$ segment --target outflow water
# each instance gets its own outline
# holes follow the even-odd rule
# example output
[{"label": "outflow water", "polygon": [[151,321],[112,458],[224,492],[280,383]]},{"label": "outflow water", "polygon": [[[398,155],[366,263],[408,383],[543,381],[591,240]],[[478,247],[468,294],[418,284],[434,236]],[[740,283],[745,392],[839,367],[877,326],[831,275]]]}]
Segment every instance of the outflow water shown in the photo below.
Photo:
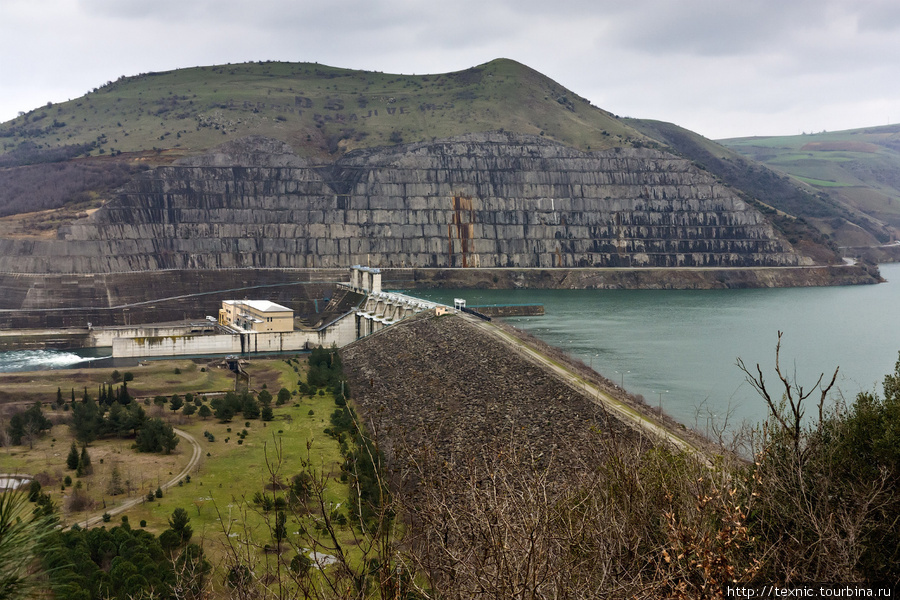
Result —
[{"label": "outflow water", "polygon": [[[412,295],[451,304],[454,298],[465,298],[470,306],[481,304],[544,303],[545,316],[510,318],[508,322],[570,353],[629,391],[643,396],[649,405],[659,405],[677,420],[704,431],[711,420],[756,423],[766,418],[766,408],[735,364],[739,357],[751,368],[760,363],[770,390],[777,398],[782,393],[774,369],[777,331],[783,331],[781,369],[808,390],[823,371],[829,380],[836,367],[840,367],[834,401],[840,394],[850,402],[860,390],[880,392],[883,376],[893,371],[900,347],[900,263],[880,267],[887,283],[874,286],[733,290],[666,291],[640,290],[415,290]],[[807,414],[816,412],[811,404]]]},{"label": "outflow water", "polygon": [[95,361],[109,358],[109,354],[102,354],[98,349],[84,349],[76,351],[58,350],[46,349],[48,350],[29,350],[0,352],[0,372],[16,372],[76,368],[89,366]]}]

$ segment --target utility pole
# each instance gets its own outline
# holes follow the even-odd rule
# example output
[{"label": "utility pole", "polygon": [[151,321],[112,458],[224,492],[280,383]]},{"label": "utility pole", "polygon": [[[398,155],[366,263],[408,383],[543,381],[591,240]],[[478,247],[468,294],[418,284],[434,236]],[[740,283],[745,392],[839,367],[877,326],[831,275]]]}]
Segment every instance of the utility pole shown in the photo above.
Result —
[{"label": "utility pole", "polygon": [[[659,397],[659,402],[658,407],[660,415],[662,415],[661,401],[662,391],[658,391]],[[665,390],[665,393],[669,393],[669,390]]]}]

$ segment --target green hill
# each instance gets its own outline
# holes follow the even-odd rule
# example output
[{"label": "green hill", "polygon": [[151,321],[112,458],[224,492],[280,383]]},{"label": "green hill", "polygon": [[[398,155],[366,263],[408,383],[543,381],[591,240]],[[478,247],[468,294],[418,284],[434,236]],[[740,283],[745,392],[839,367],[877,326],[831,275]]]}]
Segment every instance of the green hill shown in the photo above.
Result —
[{"label": "green hill", "polygon": [[540,134],[584,150],[627,145],[641,136],[610,113],[601,110],[536,71],[511,60],[501,59],[459,72],[436,75],[397,75],[334,68],[316,64],[270,62],[195,68],[119,78],[74,101],[43,106],[0,126],[0,165],[20,165],[71,156],[95,156],[154,151],[167,155],[196,154],[229,140],[257,134],[283,140],[303,156],[331,156],[354,149],[449,137],[474,132],[503,129],[521,133]]},{"label": "green hill", "polygon": [[823,234],[842,244],[868,246],[888,241],[892,236],[891,225],[855,205],[789,176],[777,169],[767,168],[755,157],[744,156],[739,150],[705,138],[693,132],[669,123],[649,120],[627,119],[628,123],[646,135],[707,169],[725,183],[740,191],[762,211],[768,213],[778,227],[794,241],[800,238],[822,240]]},{"label": "green hill", "polygon": [[[84,217],[113,197],[115,191],[142,169],[168,164],[180,158],[202,154],[226,142],[257,135],[287,142],[299,156],[330,162],[354,150],[441,139],[478,132],[499,131],[537,135],[586,152],[622,147],[655,146],[683,155],[733,188],[766,213],[793,244],[803,240],[822,242],[820,232],[872,244],[891,238],[882,224],[895,209],[900,223],[900,207],[891,207],[887,201],[870,201],[884,208],[883,215],[860,201],[855,204],[805,185],[799,186],[716,143],[674,125],[652,121],[620,119],[532,69],[504,58],[458,72],[432,75],[400,75],[335,68],[317,64],[271,62],[201,67],[126,77],[110,82],[75,100],[43,106],[0,125],[0,218],[0,237],[54,236],[60,226]],[[824,174],[809,174],[808,178],[824,180]],[[885,163],[883,172],[900,173]],[[9,215],[28,214],[11,223]]]},{"label": "green hill", "polygon": [[[788,175],[795,181],[853,212],[866,215],[870,221],[876,221],[890,228],[900,227],[900,125],[791,136],[740,138],[721,140],[720,143],[753,160],[758,161],[777,171]],[[861,245],[865,241],[847,231],[843,241],[848,245]],[[878,236],[880,241],[887,241],[888,236]]]}]

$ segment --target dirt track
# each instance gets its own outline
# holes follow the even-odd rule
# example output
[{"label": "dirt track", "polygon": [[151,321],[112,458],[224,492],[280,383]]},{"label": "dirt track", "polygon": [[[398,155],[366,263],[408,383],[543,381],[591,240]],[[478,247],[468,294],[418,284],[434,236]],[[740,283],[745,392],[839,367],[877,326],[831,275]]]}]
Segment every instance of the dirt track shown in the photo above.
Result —
[{"label": "dirt track", "polygon": [[[186,441],[192,445],[192,455],[187,465],[177,474],[167,482],[160,486],[163,492],[176,484],[195,469],[199,462],[202,454],[200,445],[193,436],[179,429],[174,429],[175,433]],[[104,510],[103,513],[93,515],[84,521],[80,521],[76,524],[83,528],[87,528],[97,526],[103,524],[103,514],[105,513],[111,516],[115,516],[145,501],[145,496],[131,498],[113,508]]]}]

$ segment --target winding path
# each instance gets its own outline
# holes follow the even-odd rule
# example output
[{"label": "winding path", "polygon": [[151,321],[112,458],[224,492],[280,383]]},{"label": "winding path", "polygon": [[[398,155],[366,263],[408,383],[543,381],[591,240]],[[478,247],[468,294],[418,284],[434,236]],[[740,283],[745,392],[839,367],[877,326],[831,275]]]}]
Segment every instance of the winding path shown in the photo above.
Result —
[{"label": "winding path", "polygon": [[[170,480],[160,486],[163,491],[167,490],[178,483],[182,479],[196,468],[200,460],[202,454],[202,450],[200,445],[194,437],[184,431],[176,428],[174,431],[177,435],[185,440],[192,445],[192,455],[190,460],[184,468]],[[129,499],[123,503],[111,509],[105,510],[101,514],[92,516],[85,520],[75,523],[82,528],[88,528],[99,525],[103,523],[103,514],[108,514],[114,516],[136,506],[145,501],[145,497],[142,496]]]}]

